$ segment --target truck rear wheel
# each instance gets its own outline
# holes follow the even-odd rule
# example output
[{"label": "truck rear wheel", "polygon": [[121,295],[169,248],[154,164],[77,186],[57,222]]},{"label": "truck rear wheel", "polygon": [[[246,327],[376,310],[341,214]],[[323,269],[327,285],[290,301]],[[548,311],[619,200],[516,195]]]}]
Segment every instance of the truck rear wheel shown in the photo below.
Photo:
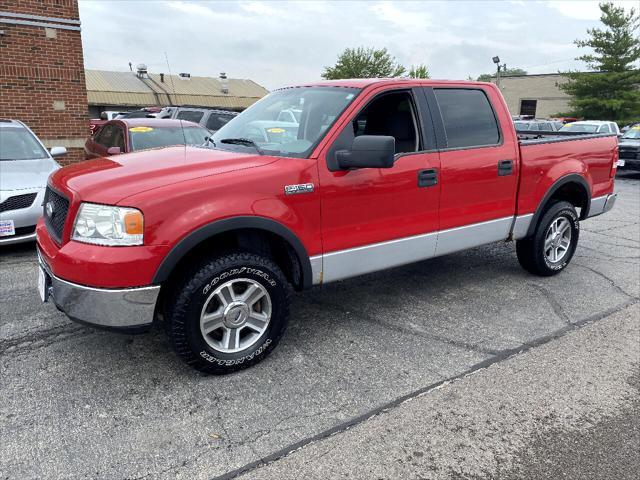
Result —
[{"label": "truck rear wheel", "polygon": [[285,331],[288,322],[291,288],[280,268],[270,259],[250,253],[234,253],[209,260],[185,277],[168,306],[167,333],[173,349],[186,363],[203,372],[214,374],[227,374],[253,365],[261,361],[275,348]]},{"label": "truck rear wheel", "polygon": [[516,250],[518,259],[522,267],[529,272],[541,276],[552,276],[563,270],[570,262],[577,246],[579,235],[579,222],[578,215],[573,205],[565,201],[560,201],[551,205],[542,217],[537,225],[533,236],[516,242]]}]

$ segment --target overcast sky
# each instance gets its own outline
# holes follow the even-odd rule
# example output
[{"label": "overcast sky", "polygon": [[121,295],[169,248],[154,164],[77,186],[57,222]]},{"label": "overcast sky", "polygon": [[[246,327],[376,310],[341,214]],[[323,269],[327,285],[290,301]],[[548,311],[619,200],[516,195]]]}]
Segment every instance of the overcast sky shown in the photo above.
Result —
[{"label": "overcast sky", "polygon": [[[286,85],[319,80],[324,66],[334,64],[338,55],[344,48],[362,46],[385,47],[404,65],[426,63],[433,78],[464,79],[495,70],[491,58],[496,55],[510,67],[522,67],[530,73],[548,73],[569,69],[584,69],[584,65],[573,60],[579,53],[572,40],[586,37],[586,30],[599,24],[598,1],[459,1],[347,2],[169,1],[99,1],[79,0],[85,63],[89,69],[128,70],[128,63],[146,63],[151,73],[168,72],[165,51],[173,74],[186,71],[194,75],[215,76],[224,71],[231,78],[249,78],[270,89]],[[637,0],[617,1],[628,8],[639,5]]]}]

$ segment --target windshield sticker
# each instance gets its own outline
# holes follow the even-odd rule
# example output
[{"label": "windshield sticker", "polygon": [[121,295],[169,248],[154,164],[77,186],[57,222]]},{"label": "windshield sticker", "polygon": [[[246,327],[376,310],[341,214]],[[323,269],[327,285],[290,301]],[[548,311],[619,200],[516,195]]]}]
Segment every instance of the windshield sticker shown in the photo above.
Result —
[{"label": "windshield sticker", "polygon": [[271,128],[267,129],[267,132],[272,133],[276,133],[280,134],[281,133],[285,133],[285,129],[281,128],[280,128],[274,127],[276,128]]},{"label": "windshield sticker", "polygon": [[153,131],[153,128],[149,127],[140,126],[138,127],[134,127],[130,128],[130,131],[133,132],[148,132]]}]

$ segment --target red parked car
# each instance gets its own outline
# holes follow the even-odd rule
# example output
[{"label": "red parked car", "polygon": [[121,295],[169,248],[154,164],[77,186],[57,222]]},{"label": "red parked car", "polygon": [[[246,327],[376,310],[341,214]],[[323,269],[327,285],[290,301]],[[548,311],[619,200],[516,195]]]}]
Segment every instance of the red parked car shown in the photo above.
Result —
[{"label": "red parked car", "polygon": [[108,121],[98,130],[96,134],[87,140],[84,147],[86,159],[108,156],[155,148],[177,145],[201,145],[205,143],[207,137],[211,135],[209,131],[192,122],[166,119],[141,118],[137,119],[120,119]]},{"label": "red parked car", "polygon": [[[259,362],[273,350],[286,330],[293,291],[495,242],[516,241],[517,258],[525,270],[540,276],[555,275],[567,267],[577,247],[580,221],[610,210],[615,203],[614,184],[618,148],[616,134],[590,134],[575,136],[547,136],[519,141],[507,107],[496,85],[486,83],[401,79],[395,80],[342,80],[274,91],[223,126],[212,138],[212,148],[171,148],[85,162],[60,169],[50,176],[43,217],[37,227],[41,298],[51,300],[74,321],[131,332],[148,328],[155,319],[163,319],[172,348],[190,365],[208,373],[228,373]],[[279,111],[301,109],[299,123],[284,128]]]}]

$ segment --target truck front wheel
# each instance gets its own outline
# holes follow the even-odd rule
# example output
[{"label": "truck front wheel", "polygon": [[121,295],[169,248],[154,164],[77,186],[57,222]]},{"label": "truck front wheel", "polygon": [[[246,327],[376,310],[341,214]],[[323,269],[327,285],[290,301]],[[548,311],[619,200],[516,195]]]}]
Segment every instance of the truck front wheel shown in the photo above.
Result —
[{"label": "truck front wheel", "polygon": [[573,205],[565,201],[560,201],[551,205],[542,217],[537,225],[533,236],[516,242],[516,250],[518,259],[522,267],[531,273],[542,276],[552,276],[563,270],[570,262],[577,246],[579,234],[579,222],[578,215]]},{"label": "truck front wheel", "polygon": [[226,374],[248,367],[261,361],[275,348],[285,331],[288,321],[290,300],[292,289],[279,267],[271,259],[250,253],[234,253],[209,260],[186,275],[167,308],[167,334],[174,350],[186,363],[203,372],[214,374]]}]

